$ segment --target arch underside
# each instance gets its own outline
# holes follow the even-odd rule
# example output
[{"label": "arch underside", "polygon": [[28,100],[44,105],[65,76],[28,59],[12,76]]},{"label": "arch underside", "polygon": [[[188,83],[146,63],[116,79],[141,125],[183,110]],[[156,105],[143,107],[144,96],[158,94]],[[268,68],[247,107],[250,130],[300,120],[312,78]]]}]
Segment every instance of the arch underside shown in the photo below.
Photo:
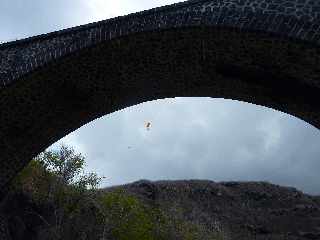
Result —
[{"label": "arch underside", "polygon": [[319,104],[320,82],[320,52],[319,47],[261,32],[241,32],[231,28],[203,27],[186,27],[178,29],[171,29],[138,33],[101,43],[66,56],[25,75],[4,90],[0,89],[0,131],[2,135],[0,141],[1,154],[0,159],[0,178],[2,187],[37,154],[61,138],[85,124],[108,113],[147,101],[164,98],[177,97],[207,97],[232,99],[261,105],[285,112],[304,120],[319,129],[320,125],[320,108]]}]

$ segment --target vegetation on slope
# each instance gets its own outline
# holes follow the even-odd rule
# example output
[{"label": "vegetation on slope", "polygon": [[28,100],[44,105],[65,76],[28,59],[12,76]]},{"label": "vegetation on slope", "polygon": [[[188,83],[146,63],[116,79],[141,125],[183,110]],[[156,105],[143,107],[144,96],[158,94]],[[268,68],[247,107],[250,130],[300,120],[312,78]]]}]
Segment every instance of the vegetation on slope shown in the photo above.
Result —
[{"label": "vegetation on slope", "polygon": [[179,239],[183,240],[200,239],[206,239],[211,240],[222,239],[221,235],[213,232],[209,233],[203,230],[201,226],[184,220],[170,216],[162,209],[144,203],[135,196],[128,194],[123,188],[107,192],[99,190],[98,187],[102,179],[95,173],[83,173],[85,158],[80,154],[76,154],[72,148],[62,145],[58,151],[46,151],[40,154],[14,179],[10,191],[2,205],[2,211],[7,220],[10,235],[13,240],[32,239],[51,240],[74,239],[91,239],[104,240],[108,239],[125,240],[152,240]]}]

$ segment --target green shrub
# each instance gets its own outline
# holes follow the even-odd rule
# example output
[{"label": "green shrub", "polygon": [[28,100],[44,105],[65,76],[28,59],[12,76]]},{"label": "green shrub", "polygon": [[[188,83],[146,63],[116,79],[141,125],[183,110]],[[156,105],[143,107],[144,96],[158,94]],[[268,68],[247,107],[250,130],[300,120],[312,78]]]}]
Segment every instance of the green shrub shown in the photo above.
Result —
[{"label": "green shrub", "polygon": [[105,220],[104,224],[108,223],[108,228],[111,229],[111,235],[112,239],[121,240],[133,240],[137,239],[142,240],[166,240],[170,239],[193,240],[203,239],[212,240],[222,240],[222,234],[209,232],[205,228],[187,221],[170,216],[164,213],[164,211],[157,207],[152,207],[142,203],[135,197],[126,193],[122,188],[115,191],[103,194],[99,201],[103,210]]},{"label": "green shrub", "polygon": [[109,223],[112,223],[112,235],[115,239],[120,240],[150,240],[154,239],[153,232],[155,225],[153,221],[152,217],[143,204],[140,203],[135,197],[127,195],[121,190],[113,192],[106,193],[100,200]]},{"label": "green shrub", "polygon": [[96,173],[82,174],[85,161],[81,154],[76,154],[72,148],[62,146],[60,150],[55,152],[47,151],[40,154],[23,169],[14,180],[11,187],[13,192],[22,192],[29,195],[33,202],[40,203],[35,206],[50,206],[50,210],[31,208],[27,211],[40,219],[42,224],[35,226],[33,230],[38,233],[39,239],[91,239],[104,240],[108,239],[123,240],[168,240],[172,239],[179,240],[219,240],[223,239],[221,234],[211,232],[203,226],[184,220],[183,213],[186,209],[176,207],[175,213],[167,212],[168,207],[155,207],[142,202],[136,197],[127,193],[122,188],[112,192],[104,192],[96,189],[102,178],[98,177]]}]

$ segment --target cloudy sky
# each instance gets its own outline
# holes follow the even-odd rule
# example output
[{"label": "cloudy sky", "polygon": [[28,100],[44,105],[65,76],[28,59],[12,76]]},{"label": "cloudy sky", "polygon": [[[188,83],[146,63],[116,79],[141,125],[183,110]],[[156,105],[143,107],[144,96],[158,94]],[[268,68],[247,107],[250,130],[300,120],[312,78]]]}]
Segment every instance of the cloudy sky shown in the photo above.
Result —
[{"label": "cloudy sky", "polygon": [[[261,180],[283,185],[292,186],[311,194],[320,194],[320,177],[318,173],[320,168],[320,131],[305,122],[287,114],[263,107],[237,101],[207,98],[175,98],[158,100],[144,103],[109,114],[86,125],[65,137],[49,148],[56,149],[62,143],[66,143],[85,156],[87,161],[86,170],[96,172],[106,177],[101,187],[131,182],[141,179],[157,180],[162,179],[209,179],[215,181],[226,181],[231,180],[252,181]],[[31,1],[19,0],[0,0],[0,42],[8,41],[75,26],[177,2],[170,0],[67,0],[35,0]],[[148,122],[152,123],[149,130],[144,126]]]}]

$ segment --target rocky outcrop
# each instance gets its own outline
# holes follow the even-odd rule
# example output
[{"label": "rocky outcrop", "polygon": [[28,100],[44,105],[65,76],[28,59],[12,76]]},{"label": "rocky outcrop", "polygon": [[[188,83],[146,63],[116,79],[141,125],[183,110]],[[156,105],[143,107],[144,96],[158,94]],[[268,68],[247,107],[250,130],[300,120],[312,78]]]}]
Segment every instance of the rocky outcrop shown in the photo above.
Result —
[{"label": "rocky outcrop", "polygon": [[141,180],[130,184],[108,188],[104,191],[110,191],[119,188],[123,188],[129,193],[138,197],[147,204],[157,205],[165,211],[170,214],[206,227],[227,232],[231,234],[231,239],[282,239],[297,240],[320,239],[320,210],[319,197],[308,195],[294,188],[280,186],[264,182],[223,182],[217,183],[212,181],[200,180],[156,181]]}]

